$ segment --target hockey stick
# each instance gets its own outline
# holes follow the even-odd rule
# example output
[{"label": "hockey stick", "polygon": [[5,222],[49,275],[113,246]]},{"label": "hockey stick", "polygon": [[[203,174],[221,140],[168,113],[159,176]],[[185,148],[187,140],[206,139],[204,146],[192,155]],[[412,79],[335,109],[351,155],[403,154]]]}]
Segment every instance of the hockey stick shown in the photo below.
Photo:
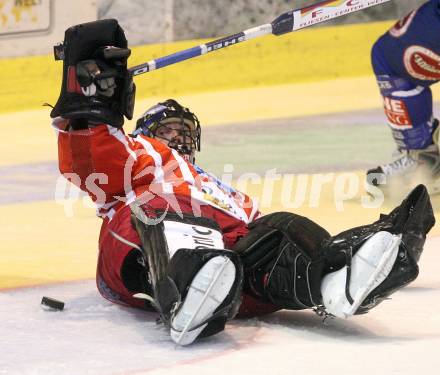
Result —
[{"label": "hockey stick", "polygon": [[128,70],[134,76],[155,70],[189,59],[236,44],[265,35],[272,34],[277,36],[298,30],[358,11],[390,1],[391,0],[326,0],[303,8],[286,12],[282,14],[270,23],[248,29],[242,32],[221,38],[208,43],[197,46],[162,57],[133,67]]}]

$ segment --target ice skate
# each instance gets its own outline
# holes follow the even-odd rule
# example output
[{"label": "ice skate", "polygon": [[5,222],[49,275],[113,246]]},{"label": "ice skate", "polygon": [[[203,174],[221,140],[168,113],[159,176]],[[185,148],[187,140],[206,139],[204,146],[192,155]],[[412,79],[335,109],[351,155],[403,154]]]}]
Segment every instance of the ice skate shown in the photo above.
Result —
[{"label": "ice skate", "polygon": [[217,256],[208,261],[200,270],[196,275],[191,283],[187,294],[181,306],[177,311],[171,321],[171,337],[178,345],[189,345],[194,341],[205,328],[216,310],[223,302],[229,294],[236,278],[236,269],[230,258],[223,256]]},{"label": "ice skate", "polygon": [[338,317],[347,318],[354,315],[368,295],[386,279],[390,273],[396,260],[401,241],[401,237],[397,236],[385,231],[380,231],[367,240],[353,257],[351,263],[339,270],[326,275],[323,279],[321,286],[322,299],[326,312]]},{"label": "ice skate", "polygon": [[440,154],[438,145],[439,129],[437,128],[433,135],[433,144],[424,149],[418,150],[410,150],[400,153],[400,157],[389,163],[374,168],[367,171],[367,182],[370,184],[379,188],[384,192],[386,196],[405,194],[411,189],[421,183],[426,185],[430,194],[435,194],[440,193]]}]

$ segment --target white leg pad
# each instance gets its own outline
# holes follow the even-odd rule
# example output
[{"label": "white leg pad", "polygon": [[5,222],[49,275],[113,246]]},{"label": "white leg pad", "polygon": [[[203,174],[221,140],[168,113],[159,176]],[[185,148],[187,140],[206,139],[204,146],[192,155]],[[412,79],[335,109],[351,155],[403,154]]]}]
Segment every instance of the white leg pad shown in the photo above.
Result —
[{"label": "white leg pad", "polygon": [[382,231],[375,234],[365,242],[352,259],[351,272],[351,276],[349,288],[350,294],[354,301],[352,304],[347,300],[345,291],[346,285],[347,267],[331,273],[325,276],[321,284],[321,291],[323,302],[327,312],[335,316],[343,318],[347,318],[355,314],[361,304],[370,293],[387,278],[392,269],[397,257],[400,243],[401,243],[401,236],[393,235],[387,231]]},{"label": "white leg pad", "polygon": [[190,286],[186,297],[182,305],[177,313],[171,321],[171,336],[174,342],[180,345],[188,345],[192,343],[208,324],[205,324],[193,330],[192,329],[212,316],[214,312],[222,303],[228,295],[234,283],[236,275],[236,270],[235,266],[228,257],[222,256],[218,256],[209,260],[198,272],[194,278]]}]

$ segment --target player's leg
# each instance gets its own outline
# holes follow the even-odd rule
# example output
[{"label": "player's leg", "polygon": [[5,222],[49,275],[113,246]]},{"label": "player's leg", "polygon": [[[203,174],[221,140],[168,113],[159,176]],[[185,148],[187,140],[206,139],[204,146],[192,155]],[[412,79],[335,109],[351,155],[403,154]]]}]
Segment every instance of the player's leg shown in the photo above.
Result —
[{"label": "player's leg", "polygon": [[151,305],[142,300],[133,297],[134,294],[139,293],[151,294],[151,286],[146,282],[148,277],[147,272],[147,268],[140,250],[141,243],[137,234],[130,222],[130,218],[131,212],[129,207],[123,207],[115,213],[111,221],[103,223],[100,235],[99,244],[99,253],[96,277],[97,287],[101,295],[105,298],[113,302],[140,308],[152,309]]},{"label": "player's leg", "polygon": [[381,181],[375,176],[379,172],[386,180],[385,190],[397,180],[397,185],[403,186],[410,184],[413,180],[426,182],[435,192],[436,187],[434,183],[438,176],[440,167],[438,145],[438,122],[433,117],[432,93],[429,87],[440,79],[440,72],[437,67],[440,61],[440,52],[437,35],[440,30],[440,15],[437,2],[426,2],[420,8],[413,11],[399,21],[385,34],[378,39],[372,49],[372,64],[383,99],[387,118],[400,155],[396,160],[368,171],[370,183],[376,184]]},{"label": "player's leg", "polygon": [[161,316],[163,322],[169,327],[172,340],[181,345],[188,345],[197,338],[210,336],[223,330],[227,320],[232,319],[238,311],[242,287],[243,272],[239,255],[223,248],[222,234],[217,224],[212,220],[183,214],[166,213],[162,221],[156,223],[157,217],[149,211],[147,215],[140,206],[132,206],[132,222],[141,240],[144,259],[148,267],[149,282],[152,290],[151,295],[140,295],[139,297],[149,300]]},{"label": "player's leg", "polygon": [[[434,224],[435,220],[428,192],[423,185],[418,185],[403,202],[388,215],[381,215],[380,219],[372,224],[348,230],[332,238],[330,242],[323,248],[323,253],[336,254],[333,260],[333,266],[337,269],[324,277],[321,289],[323,296],[323,303],[326,307],[327,311],[337,316],[344,317],[367,312],[385,299],[391,294],[414,280],[418,275],[418,262],[422,253],[427,234]],[[344,256],[346,265],[340,268],[344,261]]]},{"label": "player's leg", "polygon": [[233,318],[237,312],[240,303],[242,276],[241,264],[238,255],[230,251],[222,249],[179,249],[171,259],[166,271],[167,277],[162,279],[157,286],[157,299],[161,314],[165,322],[169,324],[171,337],[177,344],[186,345],[190,344],[197,338],[207,337],[222,331],[225,326],[226,321]]},{"label": "player's leg", "polygon": [[251,291],[263,301],[269,301],[283,308],[296,310],[310,308],[343,317],[366,312],[393,293],[415,279],[418,274],[417,262],[421,254],[427,233],[434,224],[434,218],[428,194],[425,187],[420,185],[394,210],[388,215],[382,215],[380,219],[372,224],[348,230],[334,237],[330,237],[324,229],[306,218],[288,213],[276,213],[262,218],[251,224],[249,235],[240,240],[234,250],[238,251],[242,257],[245,273],[245,284],[247,292]]},{"label": "player's leg", "polygon": [[370,170],[367,173],[370,182],[376,185],[379,181],[378,174],[385,176],[386,183],[392,183],[394,179],[399,178],[402,184],[409,184],[411,177],[422,170],[430,179],[438,176],[440,172],[440,159],[438,145],[438,121],[433,118],[433,104],[432,93],[429,86],[433,81],[420,82],[419,85],[405,77],[395,75],[383,53],[383,37],[376,42],[372,50],[372,63],[384,104],[385,113],[400,155],[397,159],[391,162]]}]

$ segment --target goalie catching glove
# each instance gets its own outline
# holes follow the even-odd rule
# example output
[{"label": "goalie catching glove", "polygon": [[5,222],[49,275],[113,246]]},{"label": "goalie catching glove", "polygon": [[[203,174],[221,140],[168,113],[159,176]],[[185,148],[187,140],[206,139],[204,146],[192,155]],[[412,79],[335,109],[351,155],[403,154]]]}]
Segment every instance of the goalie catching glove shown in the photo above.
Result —
[{"label": "goalie catching glove", "polygon": [[55,58],[63,60],[63,78],[60,96],[51,113],[52,118],[60,116],[71,120],[87,120],[86,123],[104,123],[117,127],[122,127],[125,117],[132,120],[134,107],[135,87],[132,77],[127,68],[127,60],[131,52],[127,47],[127,41],[123,31],[116,20],[108,19],[77,25],[66,30],[64,44],[55,48]]}]

